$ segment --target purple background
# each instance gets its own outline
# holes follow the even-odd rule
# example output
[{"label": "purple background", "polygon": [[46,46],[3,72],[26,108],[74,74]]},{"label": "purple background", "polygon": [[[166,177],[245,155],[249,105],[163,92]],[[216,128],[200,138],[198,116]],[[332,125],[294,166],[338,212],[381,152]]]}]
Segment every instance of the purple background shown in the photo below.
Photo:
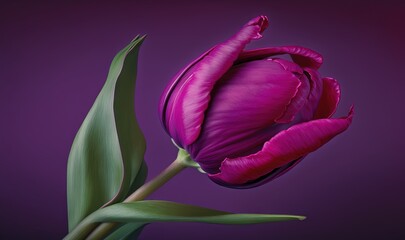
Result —
[{"label": "purple background", "polygon": [[250,0],[215,3],[206,1],[168,3],[151,1],[101,3],[97,1],[81,4],[72,1],[62,4],[30,4],[18,2],[2,3],[0,9],[0,112],[0,190],[0,239],[60,239],[67,233],[66,188],[66,166],[69,149],[76,132],[102,86],[113,56],[138,33],[147,33],[148,37],[141,48],[136,100],[139,121],[148,141],[147,160],[150,172],[149,177],[154,176],[175,158],[176,150],[160,125],[157,114],[158,99],[166,83],[182,67],[215,44],[226,39],[238,30],[246,21],[260,14],[268,15],[271,23],[262,40],[251,43],[250,48],[294,44],[306,46],[323,54],[325,62],[320,71],[323,76],[333,76],[341,82],[343,95],[337,116],[346,114],[351,104],[355,104],[356,115],[350,129],[307,158],[288,174],[266,185],[251,190],[231,190],[216,185],[193,169],[186,170],[154,194],[150,198],[176,201],[236,212],[281,213],[307,215],[306,221],[242,226],[230,226],[189,223],[157,223],[146,227],[140,239],[398,239],[405,236],[401,228],[405,211],[405,156],[403,95],[404,91],[404,54],[405,4],[389,0],[376,3],[324,2],[259,1]]}]

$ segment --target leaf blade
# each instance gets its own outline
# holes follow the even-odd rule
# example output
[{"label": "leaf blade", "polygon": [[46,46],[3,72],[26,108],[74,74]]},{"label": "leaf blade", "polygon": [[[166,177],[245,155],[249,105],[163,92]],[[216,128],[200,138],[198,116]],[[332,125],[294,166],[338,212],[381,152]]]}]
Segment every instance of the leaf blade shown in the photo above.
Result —
[{"label": "leaf blade", "polygon": [[134,40],[118,53],[112,61],[106,81],[103,87],[77,133],[69,155],[67,175],[68,181],[68,214],[70,231],[83,219],[89,214],[102,206],[107,205],[120,200],[127,195],[131,186],[136,180],[137,174],[144,163],[143,158],[146,143],[143,135],[136,121],[134,109],[134,96],[137,60],[139,48],[144,38],[137,36]]},{"label": "leaf blade", "polygon": [[99,210],[88,217],[85,221],[96,222],[136,222],[140,223],[163,222],[195,222],[219,224],[253,224],[270,222],[296,220],[302,220],[306,217],[294,215],[270,214],[237,214],[205,208],[189,205],[165,201],[148,200],[129,203],[118,203]]},{"label": "leaf blade", "polygon": [[137,239],[140,234],[142,231],[145,225],[144,223],[125,223],[117,229],[111,234],[106,237],[105,240],[122,240]]}]

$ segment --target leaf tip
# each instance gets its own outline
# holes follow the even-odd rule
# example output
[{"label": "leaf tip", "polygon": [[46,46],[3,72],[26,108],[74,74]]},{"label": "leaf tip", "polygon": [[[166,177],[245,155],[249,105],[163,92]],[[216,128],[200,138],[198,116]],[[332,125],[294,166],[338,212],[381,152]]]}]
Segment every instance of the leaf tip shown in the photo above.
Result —
[{"label": "leaf tip", "polygon": [[135,41],[142,42],[147,36],[147,34],[141,35],[139,34],[135,36],[131,41],[131,43],[137,42]]}]

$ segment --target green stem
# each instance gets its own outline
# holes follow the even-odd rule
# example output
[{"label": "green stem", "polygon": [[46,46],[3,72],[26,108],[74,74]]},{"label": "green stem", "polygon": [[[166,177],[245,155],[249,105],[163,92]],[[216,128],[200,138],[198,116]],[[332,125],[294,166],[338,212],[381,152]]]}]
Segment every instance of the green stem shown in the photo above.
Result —
[{"label": "green stem", "polygon": [[[161,187],[172,178],[180,172],[187,167],[195,166],[194,162],[190,158],[188,153],[184,150],[180,149],[177,156],[176,160],[172,162],[169,166],[153,179],[139,188],[128,197],[122,202],[130,202],[142,200]],[[102,239],[109,235],[118,225],[118,223],[103,223],[98,226],[98,223],[89,223],[84,219],[74,230],[65,237],[65,240],[73,239],[77,240],[80,239],[91,239],[93,240]]]}]

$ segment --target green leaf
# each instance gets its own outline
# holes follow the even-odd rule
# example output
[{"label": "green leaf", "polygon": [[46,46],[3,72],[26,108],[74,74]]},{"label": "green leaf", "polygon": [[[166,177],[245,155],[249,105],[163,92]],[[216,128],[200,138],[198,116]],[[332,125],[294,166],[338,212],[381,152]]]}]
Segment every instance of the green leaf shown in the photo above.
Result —
[{"label": "green leaf", "polygon": [[144,223],[140,223],[134,222],[136,223],[128,223],[124,224],[107,237],[106,236],[105,240],[130,240],[137,239],[143,229],[143,228],[145,225]]},{"label": "green leaf", "polygon": [[[145,224],[155,222],[196,222],[218,224],[256,224],[260,223],[284,221],[295,220],[302,220],[306,218],[302,216],[267,214],[237,214],[205,208],[189,205],[172,202],[164,201],[146,200],[148,201],[140,201],[129,203],[119,203],[100,209],[92,214],[83,221],[88,222],[108,222],[137,223],[139,227]],[[128,228],[128,232],[135,230],[133,226],[137,227],[137,225],[132,225],[132,229],[128,224],[123,226]],[[121,231],[119,236],[125,236],[125,229],[119,229]]]},{"label": "green leaf", "polygon": [[[137,239],[137,238],[141,233],[143,229],[144,224],[138,223],[126,223],[121,226],[106,238],[106,240],[128,240]],[[137,176],[137,178],[132,185],[128,194],[126,197],[127,197],[133,192],[141,186],[145,182],[147,175],[147,167],[145,163],[143,163],[141,168]]]},{"label": "green leaf", "polygon": [[[139,186],[144,182],[147,170],[143,159],[145,150],[145,140],[136,120],[134,108],[134,97],[137,61],[139,48],[144,38],[137,36],[133,41],[116,55],[111,64],[107,80],[80,128],[72,145],[68,161],[67,180],[69,228],[70,232],[85,217],[99,208],[122,200],[129,194],[129,190]],[[138,178],[138,171],[142,176]]]},{"label": "green leaf", "polygon": [[93,214],[89,216],[89,221],[94,222],[139,222],[143,223],[160,222],[200,222],[220,224],[253,224],[278,221],[299,220],[306,219],[302,216],[290,215],[262,214],[237,214],[190,205],[166,201],[148,200],[129,203],[120,203],[109,206],[99,210]]},{"label": "green leaf", "polygon": [[134,180],[129,188],[129,190],[126,196],[124,197],[126,198],[145,183],[147,177],[148,167],[147,169],[147,164],[144,162],[143,162],[139,170],[135,180]]}]

